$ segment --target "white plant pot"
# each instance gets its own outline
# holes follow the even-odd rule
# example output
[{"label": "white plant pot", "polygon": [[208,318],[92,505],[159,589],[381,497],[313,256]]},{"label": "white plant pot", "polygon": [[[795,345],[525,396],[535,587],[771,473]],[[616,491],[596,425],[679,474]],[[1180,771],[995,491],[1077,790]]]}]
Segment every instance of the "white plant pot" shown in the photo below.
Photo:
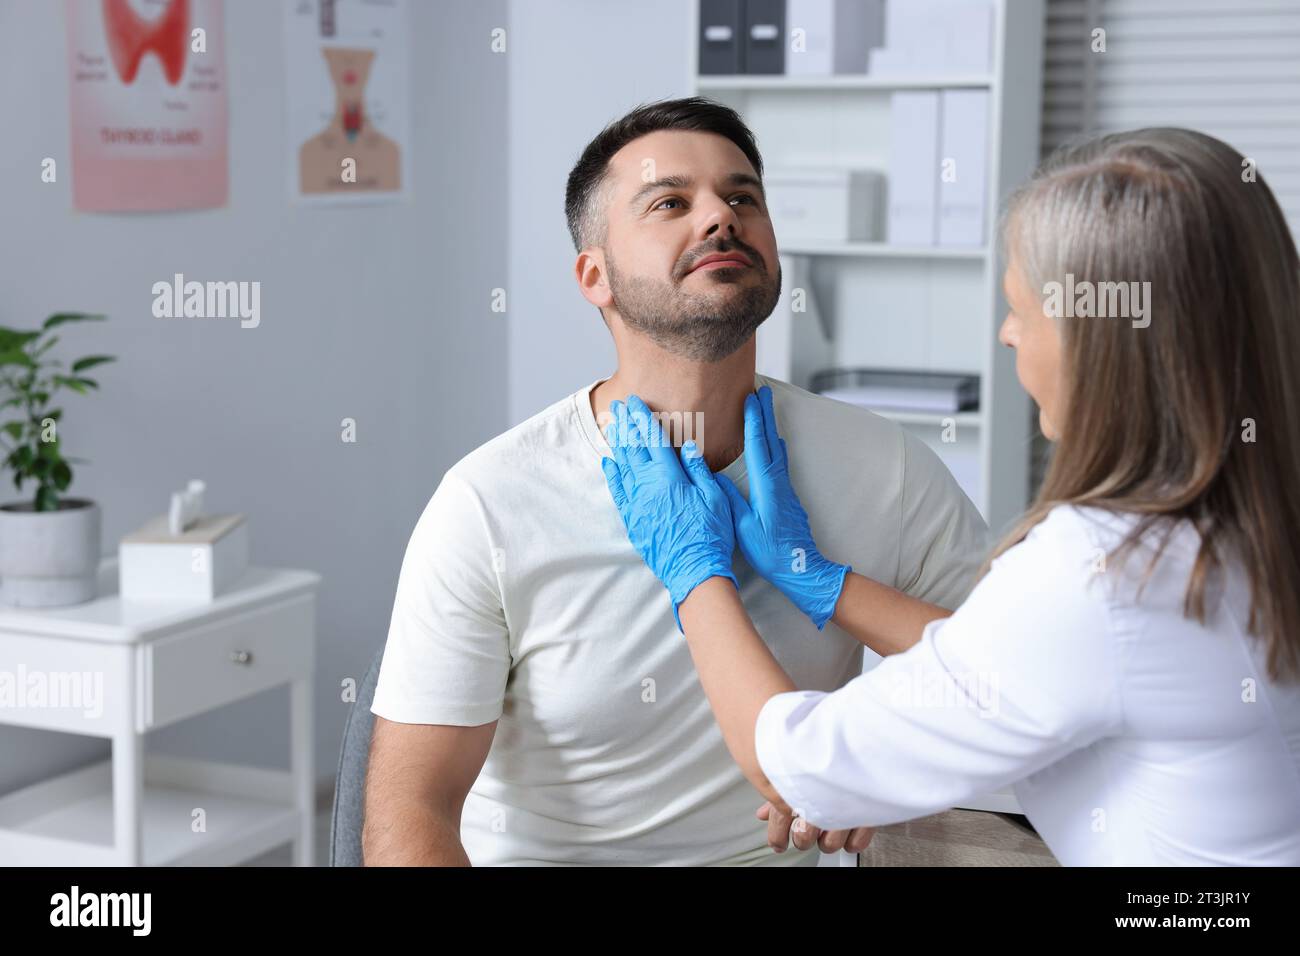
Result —
[{"label": "white plant pot", "polygon": [[31,502],[18,502],[0,505],[0,603],[28,607],[52,607],[82,603],[96,597],[101,534],[101,510],[95,502],[87,499],[63,498],[57,511],[36,512]]}]

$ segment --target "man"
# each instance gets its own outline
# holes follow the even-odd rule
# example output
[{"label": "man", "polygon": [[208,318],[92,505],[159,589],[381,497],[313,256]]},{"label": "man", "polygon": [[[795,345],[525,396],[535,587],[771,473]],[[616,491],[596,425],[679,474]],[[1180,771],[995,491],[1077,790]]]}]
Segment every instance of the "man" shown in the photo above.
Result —
[{"label": "man", "polygon": [[[477,449],[448,470],[417,524],[406,551],[372,711],[377,715],[367,786],[364,850],[368,864],[816,864],[817,833],[795,827],[795,849],[784,853],[791,821],[770,817],[728,754],[675,621],[668,594],[630,545],[601,470],[610,401],[636,393],[668,421],[690,429],[708,464],[747,490],[743,452],[743,399],[761,384],[770,383],[796,486],[822,550],[867,576],[951,609],[966,595],[986,542],[982,519],[932,452],[889,420],[755,374],[755,331],[779,300],[780,270],[762,183],[762,162],[751,133],[729,107],[692,97],[642,106],[608,127],[587,147],[570,175],[566,199],[579,290],[602,313],[617,346],[618,369]],[[833,690],[861,673],[863,646],[831,623],[821,632],[736,555],[741,597],[763,638],[800,688]],[[822,835],[822,847],[844,846],[841,835]]]}]

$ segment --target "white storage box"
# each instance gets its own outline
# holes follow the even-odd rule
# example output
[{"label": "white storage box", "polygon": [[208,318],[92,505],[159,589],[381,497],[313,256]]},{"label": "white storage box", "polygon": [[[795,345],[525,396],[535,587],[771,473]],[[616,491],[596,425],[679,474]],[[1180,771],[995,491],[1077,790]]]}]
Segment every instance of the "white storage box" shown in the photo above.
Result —
[{"label": "white storage box", "polygon": [[190,528],[175,536],[169,534],[167,515],[158,516],[121,539],[119,547],[119,590],[123,601],[209,601],[228,590],[242,576],[248,565],[249,550],[247,524],[242,514],[203,516]]},{"label": "white storage box", "polygon": [[938,243],[944,246],[979,246],[985,243],[986,219],[987,159],[989,92],[985,90],[950,89],[941,91],[940,150],[942,158],[953,162],[953,177],[939,176]]},{"label": "white storage box", "polygon": [[987,0],[889,0],[885,15],[885,47],[869,51],[869,74],[882,77],[899,77],[922,74],[985,74],[992,68],[993,5]]},{"label": "white storage box", "polygon": [[883,176],[879,172],[841,168],[809,167],[785,167],[768,171],[765,178],[768,206],[778,245],[794,241],[875,241],[880,233]]},{"label": "white storage box", "polygon": [[937,90],[897,91],[891,95],[888,242],[898,245],[935,245],[938,235],[938,203],[940,172],[939,140],[940,128],[940,94]]},{"label": "white storage box", "polygon": [[[786,61],[786,72],[792,75],[865,74],[868,63],[868,50],[884,43],[884,0],[787,0],[787,28],[790,38]],[[802,46],[795,46],[797,38],[802,40]]]}]

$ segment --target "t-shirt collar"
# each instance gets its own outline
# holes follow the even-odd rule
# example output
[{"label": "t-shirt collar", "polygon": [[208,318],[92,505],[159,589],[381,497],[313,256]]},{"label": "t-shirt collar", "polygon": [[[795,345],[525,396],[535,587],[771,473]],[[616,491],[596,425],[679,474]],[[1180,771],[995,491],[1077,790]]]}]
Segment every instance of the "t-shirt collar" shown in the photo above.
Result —
[{"label": "t-shirt collar", "polygon": [[[576,416],[585,438],[598,457],[607,457],[612,455],[610,447],[596,420],[591,404],[591,391],[608,379],[597,379],[572,395]],[[739,485],[746,475],[744,452],[720,471]],[[756,373],[754,388],[756,392],[761,385],[770,384],[766,377]]]}]

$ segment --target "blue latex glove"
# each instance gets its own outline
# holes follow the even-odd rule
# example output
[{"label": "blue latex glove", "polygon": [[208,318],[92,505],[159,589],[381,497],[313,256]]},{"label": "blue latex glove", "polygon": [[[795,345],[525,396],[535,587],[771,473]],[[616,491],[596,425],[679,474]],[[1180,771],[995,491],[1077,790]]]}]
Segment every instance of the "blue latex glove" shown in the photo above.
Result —
[{"label": "blue latex glove", "polygon": [[682,628],[677,608],[694,588],[711,577],[723,576],[737,583],[731,567],[735,541],[732,518],[726,497],[693,441],[683,446],[683,463],[644,402],[632,394],[625,405],[616,401],[610,406],[617,419],[605,432],[615,457],[601,459],[608,486],[634,548],[669,591],[679,632]]},{"label": "blue latex glove", "polygon": [[785,594],[821,630],[832,617],[850,567],[823,558],[814,543],[807,516],[790,482],[785,442],[777,431],[770,387],[763,386],[756,395],[747,396],[745,404],[745,457],[749,483],[749,502],[724,474],[717,477],[729,500],[741,551],[754,570]]}]

